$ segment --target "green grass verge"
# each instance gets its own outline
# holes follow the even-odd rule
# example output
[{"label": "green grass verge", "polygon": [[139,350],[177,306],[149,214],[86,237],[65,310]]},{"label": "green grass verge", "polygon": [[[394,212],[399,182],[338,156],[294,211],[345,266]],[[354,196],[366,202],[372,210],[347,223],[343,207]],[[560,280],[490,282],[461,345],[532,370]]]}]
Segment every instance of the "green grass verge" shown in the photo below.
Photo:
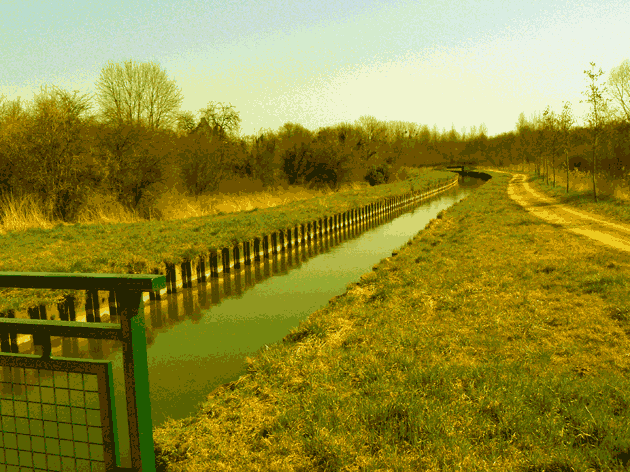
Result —
[{"label": "green grass verge", "polygon": [[312,314],[281,341],[262,349],[247,361],[247,375],[210,393],[195,417],[170,421],[153,431],[160,470],[185,471],[312,471],[443,470],[524,471],[626,471],[630,461],[630,303],[628,299],[630,255],[558,229],[527,213],[507,196],[508,175],[495,173],[493,179],[437,217],[392,258],[387,258],[326,307]]},{"label": "green grass verge", "polygon": [[[166,263],[176,263],[196,258],[199,254],[265,235],[274,231],[353,209],[386,197],[398,195],[414,190],[421,191],[433,188],[454,177],[452,172],[431,170],[418,173],[408,180],[357,190],[342,191],[325,197],[297,201],[288,205],[218,216],[207,216],[176,220],[132,223],[58,225],[51,229],[36,228],[0,235],[0,271],[41,272],[126,273],[157,273]],[[59,302],[65,294],[75,294],[73,290],[0,289],[0,311]]]}]

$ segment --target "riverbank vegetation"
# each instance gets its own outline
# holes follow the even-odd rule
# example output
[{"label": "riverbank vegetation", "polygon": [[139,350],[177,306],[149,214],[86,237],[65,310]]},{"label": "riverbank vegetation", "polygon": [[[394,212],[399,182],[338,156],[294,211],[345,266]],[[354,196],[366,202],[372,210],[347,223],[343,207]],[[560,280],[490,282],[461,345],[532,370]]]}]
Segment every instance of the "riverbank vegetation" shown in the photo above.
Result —
[{"label": "riverbank vegetation", "polygon": [[[310,131],[297,123],[286,123],[277,130],[267,129],[246,137],[240,134],[241,115],[232,105],[210,101],[196,113],[179,109],[183,98],[175,82],[157,64],[128,61],[121,64],[108,63],[101,71],[95,96],[82,95],[53,86],[44,88],[30,101],[0,99],[0,195],[8,207],[24,201],[41,209],[27,224],[34,227],[91,222],[147,221],[177,218],[179,214],[203,213],[209,210],[190,203],[213,195],[272,191],[297,186],[304,189],[327,192],[361,184],[377,185],[390,182],[402,168],[450,164],[503,166],[534,164],[537,174],[554,181],[576,169],[588,170],[596,187],[598,178],[623,183],[623,192],[630,194],[630,108],[627,102],[630,89],[630,62],[626,60],[609,72],[606,88],[598,83],[603,72],[584,71],[588,76],[585,100],[592,106],[583,127],[577,126],[568,101],[559,114],[547,106],[542,114],[534,113],[528,120],[522,112],[513,131],[488,138],[485,124],[459,132],[403,121],[381,121],[370,115],[355,120]],[[0,232],[19,229],[5,211],[0,213]]]},{"label": "riverbank vegetation", "polygon": [[[128,62],[106,65],[101,72],[95,98],[54,87],[45,87],[29,102],[0,100],[0,235],[3,251],[2,270],[80,272],[153,272],[164,262],[178,262],[210,247],[222,247],[233,242],[365,204],[384,196],[431,188],[454,174],[446,172],[416,172],[445,162],[441,150],[448,133],[406,122],[382,122],[370,116],[313,131],[295,123],[287,123],[276,131],[264,130],[253,136],[240,136],[240,115],[233,106],[212,101],[196,113],[179,110],[182,97],[175,83],[156,64]],[[2,309],[19,305],[24,299],[2,291]],[[486,137],[483,125],[478,132],[470,133],[467,142],[471,150]],[[44,291],[39,300],[47,303],[54,292]],[[166,95],[156,102],[157,89]],[[258,213],[259,209],[272,207],[276,209]],[[28,299],[34,303],[39,294]]]},{"label": "riverbank vegetation", "polygon": [[559,230],[529,214],[507,196],[508,174],[493,173],[493,179],[441,214],[393,257],[385,259],[326,307],[314,313],[278,343],[265,347],[247,361],[247,375],[210,393],[196,416],[170,421],[153,432],[160,470],[182,471],[225,470],[307,471],[314,470],[466,470],[502,471],[583,470],[622,471],[630,464],[630,308],[628,301],[630,255],[600,245],[588,244],[583,237]]},{"label": "riverbank vegetation", "polygon": [[[365,115],[356,121],[310,130],[296,123],[286,123],[277,130],[261,130],[253,136],[240,135],[240,114],[232,105],[212,101],[196,113],[179,110],[182,96],[174,81],[157,64],[128,62],[121,64],[109,64],[102,69],[95,97],[70,92],[55,86],[45,87],[30,101],[0,99],[0,194],[6,202],[24,202],[41,210],[28,224],[37,228],[52,224],[162,220],[177,217],[172,207],[178,200],[197,201],[218,194],[269,192],[288,187],[327,192],[359,184],[379,185],[393,181],[403,167],[423,167],[446,162],[441,149],[450,134],[413,123],[394,121],[384,122]],[[471,153],[486,136],[483,125],[466,138]],[[2,231],[19,229],[5,211],[0,214]],[[166,95],[156,101],[156,94]]]},{"label": "riverbank vegetation", "polygon": [[[58,224],[50,228],[32,228],[22,231],[11,231],[2,236],[0,271],[42,272],[127,273],[165,273],[165,264],[176,264],[233,244],[263,236],[275,231],[363,206],[384,198],[403,194],[414,190],[421,191],[432,189],[454,178],[453,172],[428,169],[403,169],[397,174],[402,180],[375,186],[348,188],[313,196],[303,191],[296,194],[277,192],[274,197],[279,204],[284,197],[284,204],[273,205],[269,200],[266,208],[254,207],[255,200],[247,200],[247,196],[226,197],[224,205],[248,202],[252,209],[230,213],[213,213],[195,217],[175,213],[176,218],[159,220],[127,222],[111,222],[107,224]],[[76,292],[71,290],[18,289],[0,289],[0,310],[17,310],[41,304],[55,303]],[[203,214],[205,200],[201,198],[196,207]],[[178,204],[167,204],[172,211],[177,211]],[[179,201],[180,208],[186,200]]]}]

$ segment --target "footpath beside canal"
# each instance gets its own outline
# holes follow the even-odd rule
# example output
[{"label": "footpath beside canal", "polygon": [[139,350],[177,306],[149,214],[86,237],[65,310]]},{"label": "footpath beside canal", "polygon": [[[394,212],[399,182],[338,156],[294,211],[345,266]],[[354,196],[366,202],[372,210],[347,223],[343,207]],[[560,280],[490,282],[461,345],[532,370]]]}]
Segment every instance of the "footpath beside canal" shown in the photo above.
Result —
[{"label": "footpath beside canal", "polygon": [[247,361],[247,374],[211,392],[195,417],[169,422],[153,431],[159,470],[185,471],[222,470],[308,471],[313,470],[537,470],[625,470],[630,464],[630,306],[628,302],[630,254],[591,241],[534,217],[508,196],[509,174],[489,172],[493,178],[440,215],[407,244],[379,264],[325,308],[314,313],[278,343],[267,346]]}]

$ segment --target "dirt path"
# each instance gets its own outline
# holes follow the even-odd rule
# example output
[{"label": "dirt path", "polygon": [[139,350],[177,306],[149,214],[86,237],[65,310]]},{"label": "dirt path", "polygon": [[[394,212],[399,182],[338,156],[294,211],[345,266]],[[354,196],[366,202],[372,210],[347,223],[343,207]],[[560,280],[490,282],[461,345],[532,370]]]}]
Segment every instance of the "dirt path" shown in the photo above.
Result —
[{"label": "dirt path", "polygon": [[508,173],[513,175],[508,187],[508,195],[526,210],[538,217],[551,223],[559,225],[570,231],[584,236],[620,250],[630,252],[630,226],[605,220],[598,216],[582,211],[578,211],[560,203],[556,200],[546,196],[536,191],[525,181],[526,177],[524,174],[518,174]]}]

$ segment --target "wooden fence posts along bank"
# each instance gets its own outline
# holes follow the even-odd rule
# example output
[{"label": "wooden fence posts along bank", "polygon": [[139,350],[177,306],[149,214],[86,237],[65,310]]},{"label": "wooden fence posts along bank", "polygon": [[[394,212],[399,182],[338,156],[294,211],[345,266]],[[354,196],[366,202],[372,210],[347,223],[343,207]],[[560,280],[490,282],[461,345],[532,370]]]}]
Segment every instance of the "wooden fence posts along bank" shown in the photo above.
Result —
[{"label": "wooden fence posts along bank", "polygon": [[[460,177],[455,177],[439,187],[426,192],[416,191],[394,197],[386,198],[358,208],[301,224],[247,241],[239,242],[231,247],[208,251],[192,260],[184,261],[179,264],[165,264],[158,275],[165,275],[166,287],[141,294],[144,302],[165,299],[167,294],[177,293],[178,289],[190,287],[194,281],[206,282],[210,279],[222,278],[227,284],[244,269],[260,270],[259,266],[264,262],[280,255],[287,255],[290,261],[294,256],[296,260],[311,252],[314,242],[332,240],[353,230],[361,230],[369,224],[376,224],[384,218],[435,196],[456,186]],[[41,305],[16,312],[8,310],[0,316],[10,318],[74,321],[101,321],[106,322],[118,319],[116,292],[90,289],[73,296],[66,296],[63,302],[53,305]],[[33,352],[34,346],[30,335],[18,335],[16,339],[11,338],[11,343],[22,352]],[[53,340],[53,347],[61,352],[60,340]],[[257,281],[261,277],[256,273]],[[147,303],[145,309],[152,305]]]}]

